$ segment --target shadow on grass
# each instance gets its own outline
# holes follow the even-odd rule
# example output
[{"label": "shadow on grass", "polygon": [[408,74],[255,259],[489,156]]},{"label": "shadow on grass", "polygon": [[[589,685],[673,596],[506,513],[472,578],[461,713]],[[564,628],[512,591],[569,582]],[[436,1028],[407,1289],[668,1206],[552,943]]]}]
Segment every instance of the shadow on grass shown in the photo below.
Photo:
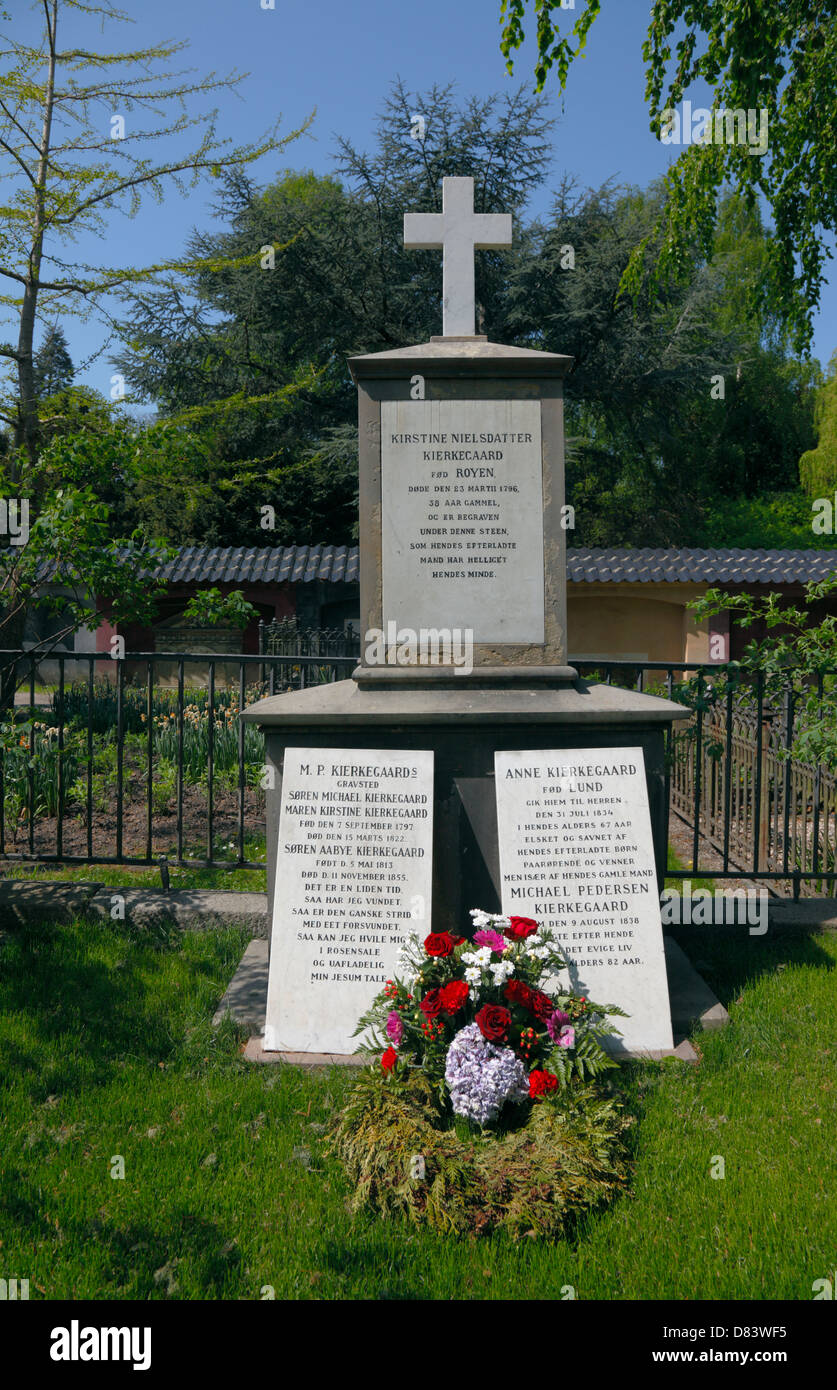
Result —
[{"label": "shadow on grass", "polygon": [[729,924],[725,926],[669,926],[667,930],[726,1007],[739,996],[743,989],[763,975],[773,974],[779,966],[819,967],[831,971],[836,967],[833,957],[821,947],[819,934],[805,929],[769,929],[764,936],[750,936],[747,927]]},{"label": "shadow on grass", "polygon": [[[46,1216],[42,1192],[31,1183],[21,1168],[6,1168],[0,1176],[0,1202],[19,1230],[25,1230],[31,1243],[53,1244],[59,1231],[62,1248],[79,1253],[97,1247],[97,1268],[106,1267],[105,1288],[87,1291],[87,1297],[128,1296],[142,1299],[191,1298],[212,1300],[230,1296],[246,1280],[245,1257],[235,1238],[213,1221],[183,1205],[172,1207],[154,1226],[142,1221],[121,1224],[103,1216],[79,1217],[74,1213],[72,1193],[63,1201],[52,1191]],[[48,1290],[49,1297],[71,1296],[67,1289],[59,1293]]]},{"label": "shadow on grass", "polygon": [[[4,1072],[31,1073],[36,1100],[54,1092],[75,1092],[83,1085],[101,1084],[110,1079],[122,1058],[158,1060],[169,1057],[178,1044],[172,1034],[170,1008],[163,1003],[153,1008],[153,981],[166,970],[161,940],[143,943],[152,949],[137,948],[136,933],[120,924],[90,921],[69,926],[33,922],[16,928],[4,946],[4,967],[0,984],[0,1012],[25,1016],[38,1045],[32,1052],[21,1048],[10,1038],[3,1048]],[[211,963],[191,960],[189,968],[197,974],[211,973]],[[56,1062],[56,1053],[65,1041],[67,1058]]]},{"label": "shadow on grass", "polygon": [[[362,1228],[373,1220],[365,1214],[355,1218],[355,1224],[351,1234],[351,1244],[329,1240],[324,1242],[317,1253],[317,1264],[348,1284],[368,1284],[366,1297],[390,1301],[412,1301],[427,1298],[426,1290],[408,1279],[391,1261],[391,1250],[387,1248],[393,1240],[416,1232],[416,1228],[405,1218],[376,1218],[376,1230],[367,1237]],[[381,1271],[382,1260],[388,1257],[387,1268]]]}]

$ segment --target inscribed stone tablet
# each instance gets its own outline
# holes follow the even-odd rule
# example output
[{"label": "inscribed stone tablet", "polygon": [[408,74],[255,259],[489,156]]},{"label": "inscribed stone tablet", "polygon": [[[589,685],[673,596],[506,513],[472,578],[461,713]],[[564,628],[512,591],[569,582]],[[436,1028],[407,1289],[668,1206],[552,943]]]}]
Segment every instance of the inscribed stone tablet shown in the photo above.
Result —
[{"label": "inscribed stone tablet", "polygon": [[642,748],[596,748],[495,753],[495,762],[503,913],[529,916],[552,928],[568,963],[572,988],[598,1003],[619,1005],[630,1017],[614,1020],[623,1038],[611,1040],[613,1052],[667,1049],[673,1045],[661,918]]},{"label": "inscribed stone tablet", "polygon": [[413,931],[428,934],[431,897],[433,806],[433,754],[429,751],[289,748],[285,751],[264,1048],[273,1051],[353,1053],[358,1043],[352,1036],[359,1017],[395,971],[398,948]]},{"label": "inscribed stone tablet", "polygon": [[540,402],[521,400],[459,401],[386,401],[381,407],[383,620],[416,630],[454,627],[472,631],[474,643],[544,643],[544,553]]}]

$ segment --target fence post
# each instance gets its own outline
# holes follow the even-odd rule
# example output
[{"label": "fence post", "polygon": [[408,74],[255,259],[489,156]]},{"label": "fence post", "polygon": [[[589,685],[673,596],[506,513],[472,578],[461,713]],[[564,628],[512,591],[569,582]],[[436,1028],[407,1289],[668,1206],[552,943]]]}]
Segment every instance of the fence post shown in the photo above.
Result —
[{"label": "fence post", "polygon": [[758,812],[758,830],[757,851],[755,868],[769,870],[770,866],[770,785],[769,766],[770,744],[771,716],[769,711],[763,709],[760,727],[761,731],[760,750],[760,790]]}]

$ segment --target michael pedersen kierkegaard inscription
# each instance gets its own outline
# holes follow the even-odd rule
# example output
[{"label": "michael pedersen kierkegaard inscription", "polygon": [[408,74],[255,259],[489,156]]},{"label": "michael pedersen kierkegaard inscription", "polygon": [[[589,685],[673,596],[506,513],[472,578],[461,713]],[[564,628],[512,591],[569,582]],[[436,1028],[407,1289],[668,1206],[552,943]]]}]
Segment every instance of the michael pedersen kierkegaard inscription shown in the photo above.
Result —
[{"label": "michael pedersen kierkegaard inscription", "polygon": [[463,400],[383,401],[381,408],[382,586],[384,622],[419,630],[443,626],[471,630],[474,643],[543,643],[544,637],[543,481],[540,402],[509,400]]},{"label": "michael pedersen kierkegaard inscription", "polygon": [[641,747],[496,752],[495,763],[503,913],[529,916],[552,927],[569,966],[572,988],[591,998],[621,1007],[629,1017],[616,1020],[623,1038],[613,1040],[613,1051],[662,1051],[673,1047],[670,1010],[657,881],[643,755]]},{"label": "michael pedersen kierkegaard inscription", "polygon": [[284,760],[264,1048],[270,1051],[350,1054],[358,1044],[352,1037],[356,1022],[396,968],[398,952],[410,934],[430,932],[433,814],[433,754],[429,751],[321,748],[287,748]]}]

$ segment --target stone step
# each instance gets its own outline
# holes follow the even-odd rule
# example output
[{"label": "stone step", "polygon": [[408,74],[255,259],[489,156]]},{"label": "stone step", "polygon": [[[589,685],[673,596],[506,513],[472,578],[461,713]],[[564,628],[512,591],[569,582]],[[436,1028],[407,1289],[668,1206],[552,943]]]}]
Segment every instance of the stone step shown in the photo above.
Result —
[{"label": "stone step", "polygon": [[181,929],[205,930],[239,924],[250,930],[252,936],[267,938],[269,922],[266,893],[226,890],[179,889],[168,892],[143,888],[102,888],[91,900],[89,910],[102,917],[112,917],[117,898],[123,898],[125,919],[138,924],[172,922]]}]

